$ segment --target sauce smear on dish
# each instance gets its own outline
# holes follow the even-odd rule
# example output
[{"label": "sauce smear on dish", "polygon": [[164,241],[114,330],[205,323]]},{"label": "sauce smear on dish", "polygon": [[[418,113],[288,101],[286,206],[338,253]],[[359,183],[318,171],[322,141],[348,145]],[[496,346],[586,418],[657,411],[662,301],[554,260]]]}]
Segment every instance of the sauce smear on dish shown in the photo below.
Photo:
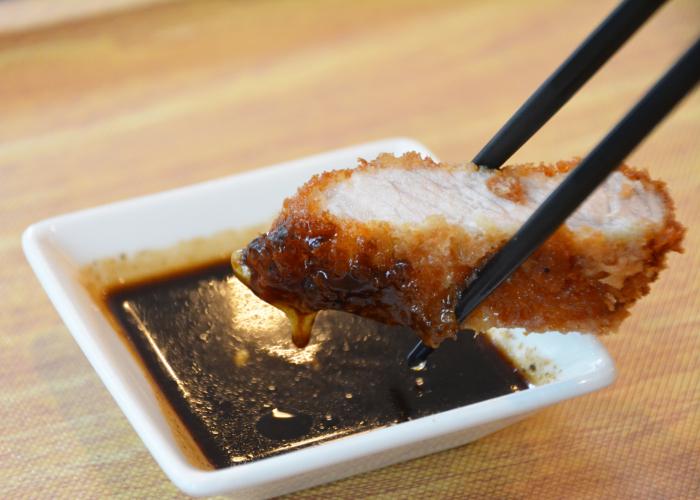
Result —
[{"label": "sauce smear on dish", "polygon": [[285,314],[257,298],[233,276],[229,260],[196,266],[191,266],[152,278],[111,287],[102,297],[110,311],[166,399],[215,469],[243,463],[343,436],[441,412],[529,387],[522,374],[484,337],[465,332],[431,357],[425,370],[417,372],[407,369],[403,357],[415,340],[415,334],[407,328],[393,327],[345,313],[325,311],[315,321],[313,339],[305,349],[297,349],[290,340],[290,325]]}]

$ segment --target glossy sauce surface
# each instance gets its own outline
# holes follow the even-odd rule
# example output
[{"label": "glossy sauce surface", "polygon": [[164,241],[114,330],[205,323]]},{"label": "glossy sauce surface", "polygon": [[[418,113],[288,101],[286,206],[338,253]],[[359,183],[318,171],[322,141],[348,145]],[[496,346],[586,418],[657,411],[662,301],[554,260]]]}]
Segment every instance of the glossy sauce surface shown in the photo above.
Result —
[{"label": "glossy sauce surface", "polygon": [[257,298],[233,276],[229,262],[220,262],[114,288],[105,295],[106,304],[171,406],[213,466],[219,468],[250,461],[349,434],[421,417],[527,388],[525,378],[483,337],[464,332],[454,341],[448,341],[431,357],[427,369],[417,373],[408,369],[403,357],[415,342],[415,334],[408,329],[388,326],[341,312],[322,312],[316,319],[312,341],[303,351],[291,343],[289,322],[283,313]]}]

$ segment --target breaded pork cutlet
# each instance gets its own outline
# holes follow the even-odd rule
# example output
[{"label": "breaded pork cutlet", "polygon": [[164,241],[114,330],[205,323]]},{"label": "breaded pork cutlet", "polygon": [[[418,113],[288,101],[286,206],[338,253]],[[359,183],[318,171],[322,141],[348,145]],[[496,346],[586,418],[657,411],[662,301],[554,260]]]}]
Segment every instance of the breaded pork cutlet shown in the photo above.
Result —
[{"label": "breaded pork cutlet", "polygon": [[258,296],[297,317],[294,342],[305,346],[314,313],[325,309],[343,310],[387,323],[412,327],[426,344],[435,347],[462,328],[483,331],[491,327],[521,327],[533,332],[547,331],[605,333],[615,330],[629,313],[629,308],[646,293],[665,263],[668,251],[679,251],[684,230],[674,216],[673,204],[663,182],[652,180],[646,172],[621,165],[540,249],[536,252],[459,326],[454,311],[458,295],[473,272],[506,242],[578,161],[562,162],[552,165],[518,165],[490,171],[470,164],[452,165],[437,163],[414,152],[398,157],[384,153],[371,163],[361,159],[358,168],[328,172],[314,177],[283,203],[283,209],[269,230],[231,258],[237,274]]}]

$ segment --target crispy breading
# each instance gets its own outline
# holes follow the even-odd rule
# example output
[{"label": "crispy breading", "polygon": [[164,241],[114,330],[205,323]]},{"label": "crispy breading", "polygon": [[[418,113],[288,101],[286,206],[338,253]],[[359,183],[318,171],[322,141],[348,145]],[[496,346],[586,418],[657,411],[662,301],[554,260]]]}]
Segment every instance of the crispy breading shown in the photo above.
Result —
[{"label": "crispy breading", "polygon": [[[453,313],[458,295],[473,272],[498,250],[541,201],[579,161],[560,162],[554,165],[519,165],[491,171],[470,164],[456,165],[438,164],[413,152],[398,158],[384,153],[372,162],[362,160],[356,169],[338,170],[315,176],[284,202],[283,209],[268,232],[255,239],[233,259],[237,273],[260,298],[304,317],[307,327],[314,312],[326,309],[344,310],[383,322],[411,326],[426,343],[434,347],[463,327],[481,331],[493,327],[522,327],[533,332],[550,331],[604,333],[614,331],[629,313],[629,308],[646,293],[665,263],[668,251],[680,251],[684,229],[675,218],[673,204],[664,183],[650,179],[647,173],[623,165],[569,220],[459,326]],[[294,341],[301,346],[309,339],[299,330]]]}]

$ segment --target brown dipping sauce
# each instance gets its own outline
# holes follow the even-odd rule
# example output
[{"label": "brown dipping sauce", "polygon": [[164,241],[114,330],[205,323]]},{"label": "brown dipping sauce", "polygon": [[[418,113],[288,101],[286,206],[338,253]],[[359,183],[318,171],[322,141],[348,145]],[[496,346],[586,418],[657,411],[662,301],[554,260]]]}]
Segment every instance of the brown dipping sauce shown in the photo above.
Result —
[{"label": "brown dipping sauce", "polygon": [[514,366],[485,337],[463,332],[456,341],[448,341],[430,357],[426,371],[415,372],[408,369],[404,357],[417,339],[412,331],[339,312],[322,312],[315,322],[313,340],[303,351],[291,344],[289,323],[283,314],[257,298],[233,276],[229,261],[191,268],[112,288],[105,295],[106,304],[165,397],[215,469],[247,462],[338,437],[436,413],[528,388],[527,382]]}]

